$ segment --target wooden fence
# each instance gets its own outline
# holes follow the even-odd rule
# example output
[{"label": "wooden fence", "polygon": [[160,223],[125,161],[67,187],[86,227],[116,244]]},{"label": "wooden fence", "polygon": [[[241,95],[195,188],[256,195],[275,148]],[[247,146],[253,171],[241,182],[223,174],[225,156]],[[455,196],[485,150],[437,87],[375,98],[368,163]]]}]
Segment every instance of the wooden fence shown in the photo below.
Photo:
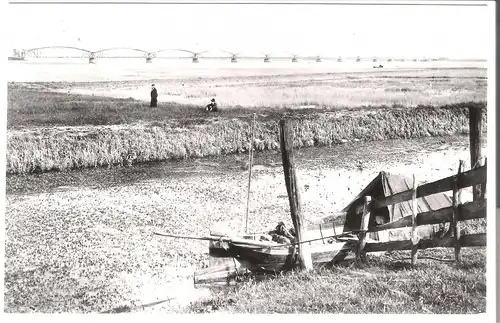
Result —
[{"label": "wooden fence", "polygon": [[[470,234],[461,236],[460,222],[473,219],[486,218],[486,201],[485,194],[487,164],[462,173],[463,164],[461,160],[457,175],[452,176],[418,186],[414,178],[414,188],[394,195],[373,200],[369,197],[364,197],[364,203],[356,208],[356,213],[361,216],[361,221],[358,247],[356,251],[356,260],[364,260],[366,253],[371,252],[399,250],[411,250],[412,255],[411,259],[412,265],[416,263],[418,250],[423,249],[441,247],[453,247],[455,251],[455,262],[460,263],[460,248],[468,247],[486,246],[486,233]],[[374,227],[369,226],[370,211],[398,203],[412,200],[412,214],[395,221]],[[453,191],[452,206],[426,212],[417,213],[417,198],[448,191]],[[382,242],[368,242],[366,238],[368,233],[405,227],[412,227],[410,240],[405,240]],[[416,229],[417,226],[443,223],[450,223],[451,235],[444,237],[434,236],[430,239],[419,239]],[[471,186],[478,189],[481,194],[473,196],[475,201],[461,204],[460,199],[461,190]]]}]

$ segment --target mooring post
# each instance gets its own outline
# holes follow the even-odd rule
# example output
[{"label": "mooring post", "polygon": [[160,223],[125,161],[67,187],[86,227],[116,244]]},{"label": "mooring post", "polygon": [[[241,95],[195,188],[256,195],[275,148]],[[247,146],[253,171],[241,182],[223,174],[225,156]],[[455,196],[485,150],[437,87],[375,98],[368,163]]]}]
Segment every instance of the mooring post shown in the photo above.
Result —
[{"label": "mooring post", "polygon": [[[482,156],[481,137],[482,139],[482,116],[483,114],[482,107],[469,107],[469,115],[470,149],[471,165],[471,169],[482,166],[481,160]],[[479,200],[482,195],[483,185],[477,185],[473,187],[473,201]]]},{"label": "mooring post", "polygon": [[280,126],[280,142],[285,180],[290,206],[292,221],[295,229],[298,246],[298,256],[299,264],[301,269],[309,270],[312,269],[312,260],[310,252],[309,244],[304,243],[300,244],[304,240],[305,230],[305,225],[301,208],[301,204],[300,195],[297,183],[296,175],[293,152],[293,135],[291,129],[289,120],[282,119],[279,124]]},{"label": "mooring post", "polygon": [[366,259],[365,254],[363,251],[364,247],[365,249],[367,232],[369,224],[370,214],[368,211],[368,206],[371,201],[371,196],[363,196],[363,212],[361,218],[359,238],[358,244],[358,248],[356,250],[356,261],[359,262],[360,260],[365,261]]}]

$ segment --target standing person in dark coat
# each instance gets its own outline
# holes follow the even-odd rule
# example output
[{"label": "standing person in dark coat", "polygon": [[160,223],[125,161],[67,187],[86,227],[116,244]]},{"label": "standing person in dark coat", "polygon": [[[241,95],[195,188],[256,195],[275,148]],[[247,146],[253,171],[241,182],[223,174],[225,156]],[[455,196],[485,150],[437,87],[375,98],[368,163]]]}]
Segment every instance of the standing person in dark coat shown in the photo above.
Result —
[{"label": "standing person in dark coat", "polygon": [[151,96],[151,100],[150,107],[157,107],[157,99],[158,95],[157,91],[155,87],[155,84],[152,84]]}]

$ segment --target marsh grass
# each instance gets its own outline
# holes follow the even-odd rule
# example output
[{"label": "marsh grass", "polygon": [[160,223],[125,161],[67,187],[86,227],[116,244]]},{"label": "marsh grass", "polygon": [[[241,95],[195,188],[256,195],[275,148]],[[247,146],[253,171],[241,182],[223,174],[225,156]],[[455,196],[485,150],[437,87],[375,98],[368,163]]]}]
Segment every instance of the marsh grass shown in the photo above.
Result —
[{"label": "marsh grass", "polygon": [[[290,105],[284,108],[263,106],[256,108],[236,106],[216,114],[205,112],[200,106],[175,103],[163,103],[157,108],[149,108],[148,103],[130,98],[119,99],[92,95],[77,95],[50,91],[52,84],[27,84],[11,83],[9,87],[8,100],[7,173],[25,173],[118,165],[127,166],[139,163],[243,153],[247,152],[250,138],[250,122],[253,112],[257,118],[253,148],[259,151],[279,149],[278,120],[284,117],[292,119],[296,147],[330,146],[354,140],[368,141],[390,139],[400,139],[468,133],[468,106],[486,107],[485,101],[452,104],[440,106],[418,106],[409,108],[402,105],[363,105],[347,109],[343,106],[324,108],[312,108]],[[301,101],[304,106],[314,102]]]},{"label": "marsh grass", "polygon": [[[51,128],[28,131],[13,131],[8,133],[7,150],[7,171],[11,173],[24,173],[54,170],[65,170],[86,167],[97,167],[119,165],[129,166],[135,163],[176,159],[196,158],[246,152],[250,138],[250,126],[248,118],[234,118],[212,117],[201,120],[195,118],[160,121],[124,127],[115,127]],[[411,109],[381,109],[361,112],[356,116],[331,113],[295,114],[291,115],[295,147],[330,146],[353,140],[369,141],[376,140],[448,135],[468,132],[467,104],[437,108],[429,107],[419,107]],[[258,151],[279,149],[278,124],[278,117],[267,116],[257,118],[253,147]]]},{"label": "marsh grass", "polygon": [[[192,304],[187,311],[200,313],[220,311],[232,313],[333,313],[358,314],[381,313],[406,314],[422,313],[449,314],[485,313],[486,309],[486,254],[484,248],[462,248],[463,263],[459,265],[423,259],[418,260],[415,268],[411,268],[409,260],[401,260],[409,257],[409,252],[394,252],[379,256],[369,256],[367,264],[355,265],[351,268],[335,267],[331,270],[317,270],[309,273],[301,272],[293,272],[272,276],[262,280],[250,279],[231,289],[221,289],[215,292],[213,298],[202,300]],[[453,249],[438,249],[421,250],[418,255],[449,259],[453,259]]]}]

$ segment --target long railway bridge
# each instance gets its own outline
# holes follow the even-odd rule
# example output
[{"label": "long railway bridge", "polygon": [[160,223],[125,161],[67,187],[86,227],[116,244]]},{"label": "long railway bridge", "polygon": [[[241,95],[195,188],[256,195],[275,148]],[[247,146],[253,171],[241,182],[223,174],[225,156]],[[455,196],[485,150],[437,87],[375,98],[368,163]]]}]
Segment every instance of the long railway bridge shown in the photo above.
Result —
[{"label": "long railway bridge", "polygon": [[[197,51],[175,48],[168,48],[154,51],[125,47],[116,47],[97,50],[91,50],[69,46],[47,46],[28,49],[15,49],[13,55],[8,59],[19,60],[26,60],[40,58],[75,59],[88,59],[88,63],[94,63],[99,59],[126,58],[144,59],[146,63],[150,63],[155,59],[159,58],[174,59],[191,59],[192,63],[197,63],[202,59],[227,59],[236,64],[239,60],[263,60],[263,62],[268,63],[274,60],[297,62],[303,60],[321,62],[325,60],[341,62],[345,60],[372,62],[385,62],[410,60],[415,61],[430,61],[430,58],[414,58],[410,59],[391,57],[369,57],[363,58],[359,57],[324,57],[320,55],[303,56],[293,53],[258,53],[248,54],[224,50],[208,51]],[[442,59],[431,59],[433,60],[443,60]]]}]

